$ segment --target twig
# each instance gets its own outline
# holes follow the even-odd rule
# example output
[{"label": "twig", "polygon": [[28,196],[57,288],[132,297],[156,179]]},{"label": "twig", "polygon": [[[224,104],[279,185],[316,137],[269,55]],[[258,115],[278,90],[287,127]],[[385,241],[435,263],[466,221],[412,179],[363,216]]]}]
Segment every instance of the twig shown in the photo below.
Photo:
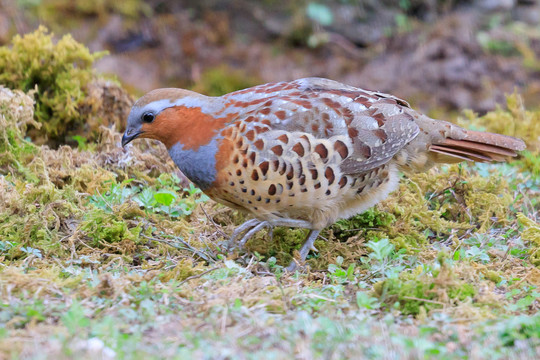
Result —
[{"label": "twig", "polygon": [[211,272],[220,268],[221,267],[215,267],[213,268],[212,268],[199,274],[191,276],[185,279],[178,284],[178,286],[182,285],[188,281],[192,280],[193,279],[199,278]]},{"label": "twig", "polygon": [[222,335],[225,334],[227,320],[228,310],[228,306],[225,306],[223,311],[223,315],[221,321],[221,333]]},{"label": "twig", "polygon": [[109,208],[112,212],[113,209],[113,206],[108,202],[100,192],[99,189],[96,189],[96,191],[103,201]]},{"label": "twig", "polygon": [[[307,298],[314,298],[323,300],[331,302],[336,302],[336,300],[325,297],[315,294],[312,293],[310,294],[303,295]],[[293,296],[293,298],[302,298],[302,295],[298,294],[300,295]]]},{"label": "twig", "polygon": [[204,207],[201,203],[200,206],[200,207],[203,212],[207,218],[214,226],[217,230],[222,236],[227,237],[227,236],[225,233],[217,223],[209,216]]},{"label": "twig", "polygon": [[147,235],[142,234],[140,235],[150,240],[160,242],[180,250],[187,250],[192,252],[200,257],[204,260],[210,263],[215,263],[215,260],[211,258],[204,253],[197,249],[193,247],[188,243],[182,239],[177,237],[174,238],[179,241],[187,247],[182,247],[178,245],[165,240],[155,238],[147,236]]},{"label": "twig", "polygon": [[378,274],[381,273],[381,270],[376,270],[372,272],[371,272],[363,278],[362,277],[361,281],[366,281],[374,277]]}]

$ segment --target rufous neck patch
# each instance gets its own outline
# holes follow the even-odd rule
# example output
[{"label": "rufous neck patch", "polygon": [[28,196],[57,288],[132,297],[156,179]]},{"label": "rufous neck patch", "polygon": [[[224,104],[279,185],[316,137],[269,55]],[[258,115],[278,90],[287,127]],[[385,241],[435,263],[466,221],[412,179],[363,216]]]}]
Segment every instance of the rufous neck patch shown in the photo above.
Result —
[{"label": "rufous neck patch", "polygon": [[193,107],[176,106],[165,109],[161,112],[152,123],[144,124],[142,128],[145,137],[156,139],[164,143],[168,150],[177,143],[183,144],[183,149],[196,151],[200,146],[208,144],[216,135],[220,129],[222,129],[229,120],[229,117],[225,118],[216,118],[211,115],[203,113],[199,107]]}]

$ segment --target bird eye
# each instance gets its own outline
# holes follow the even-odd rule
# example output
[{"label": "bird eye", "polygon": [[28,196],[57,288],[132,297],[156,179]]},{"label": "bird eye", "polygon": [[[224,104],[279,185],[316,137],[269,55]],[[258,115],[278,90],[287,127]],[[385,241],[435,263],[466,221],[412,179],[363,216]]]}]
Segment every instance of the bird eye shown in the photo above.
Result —
[{"label": "bird eye", "polygon": [[148,113],[144,113],[142,117],[142,120],[147,123],[151,123],[155,118],[154,114],[150,112],[146,112]]}]

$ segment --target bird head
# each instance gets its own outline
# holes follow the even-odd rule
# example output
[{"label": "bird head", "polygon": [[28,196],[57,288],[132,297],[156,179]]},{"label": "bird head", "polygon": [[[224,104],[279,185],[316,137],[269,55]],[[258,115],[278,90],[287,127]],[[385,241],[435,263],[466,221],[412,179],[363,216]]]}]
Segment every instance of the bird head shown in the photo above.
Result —
[{"label": "bird head", "polygon": [[122,146],[125,146],[136,138],[149,138],[159,140],[169,148],[176,143],[183,134],[189,135],[189,124],[194,122],[196,115],[201,113],[201,109],[205,106],[208,101],[206,97],[197,93],[187,90],[172,88],[164,88],[151,91],[137,100],[133,106],[128,117],[127,126],[126,130],[122,138]]}]

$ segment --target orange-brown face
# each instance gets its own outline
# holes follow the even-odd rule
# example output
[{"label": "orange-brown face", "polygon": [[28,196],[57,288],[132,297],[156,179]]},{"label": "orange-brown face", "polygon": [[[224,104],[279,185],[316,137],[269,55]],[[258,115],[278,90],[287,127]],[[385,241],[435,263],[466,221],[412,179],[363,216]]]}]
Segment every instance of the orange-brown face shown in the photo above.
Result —
[{"label": "orange-brown face", "polygon": [[164,143],[167,148],[171,148],[175,143],[181,143],[184,149],[196,150],[202,145],[209,143],[216,134],[224,125],[227,120],[223,118],[216,118],[203,111],[203,108],[207,110],[210,103],[210,98],[183,89],[157,89],[141,97],[133,106],[128,119],[128,125],[122,140],[123,147],[138,137],[155,139]]},{"label": "orange-brown face", "polygon": [[164,110],[156,116],[153,122],[143,123],[141,127],[142,132],[140,137],[144,137],[158,140],[164,143],[168,149],[177,143],[181,143],[184,149],[189,149],[196,150],[200,146],[209,143],[219,129],[223,127],[226,119],[216,119],[210,115],[203,113],[199,107],[188,108],[183,106],[174,106]]},{"label": "orange-brown face", "polygon": [[129,115],[127,128],[122,139],[123,147],[138,137],[160,140],[168,148],[179,142],[183,145],[183,148],[196,150],[199,146],[209,143],[218,131],[224,126],[226,119],[217,119],[201,110],[208,104],[209,98],[186,90],[178,89],[159,89],[150,92],[138,100],[133,106]]}]

